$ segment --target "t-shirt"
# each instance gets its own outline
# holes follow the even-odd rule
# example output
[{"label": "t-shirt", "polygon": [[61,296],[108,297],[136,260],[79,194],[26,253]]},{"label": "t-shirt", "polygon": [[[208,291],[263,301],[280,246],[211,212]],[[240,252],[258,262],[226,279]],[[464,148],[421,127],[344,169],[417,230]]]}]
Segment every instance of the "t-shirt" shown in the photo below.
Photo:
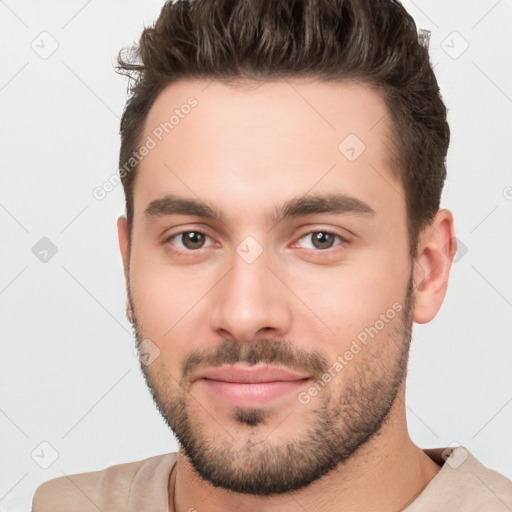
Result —
[{"label": "t-shirt", "polygon": [[[47,481],[38,487],[33,498],[32,512],[120,512],[175,512],[169,506],[169,486],[170,474],[177,460],[177,452],[150,457],[140,461],[111,466],[103,470],[70,475]],[[420,494],[403,512],[512,512],[512,481],[495,471],[484,466],[464,447],[448,448],[422,449],[441,469]]]}]

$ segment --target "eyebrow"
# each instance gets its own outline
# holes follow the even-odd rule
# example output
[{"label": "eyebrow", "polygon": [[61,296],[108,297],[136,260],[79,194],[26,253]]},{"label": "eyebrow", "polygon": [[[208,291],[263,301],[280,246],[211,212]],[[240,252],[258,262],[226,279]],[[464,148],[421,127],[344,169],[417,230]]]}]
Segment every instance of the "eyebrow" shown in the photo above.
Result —
[{"label": "eyebrow", "polygon": [[[273,214],[267,215],[267,219],[272,223],[277,223],[288,218],[296,218],[321,213],[344,214],[354,214],[364,216],[375,216],[375,210],[366,203],[354,197],[342,194],[328,194],[324,195],[307,195],[294,198],[276,207]],[[172,195],[167,195],[149,203],[144,213],[145,217],[157,217],[169,215],[191,215],[216,220],[223,223],[222,212],[214,207],[200,200],[184,198]]]}]

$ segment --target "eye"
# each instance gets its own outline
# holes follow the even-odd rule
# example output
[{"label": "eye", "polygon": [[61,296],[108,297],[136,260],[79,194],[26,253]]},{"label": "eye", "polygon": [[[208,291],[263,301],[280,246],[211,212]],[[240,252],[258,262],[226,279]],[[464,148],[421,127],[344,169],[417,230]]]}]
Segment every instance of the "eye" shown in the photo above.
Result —
[{"label": "eye", "polygon": [[[299,241],[298,245],[302,247],[315,249],[318,250],[323,250],[332,248],[336,239],[337,239],[341,242],[347,241],[343,237],[335,233],[323,230],[321,231],[317,231],[311,232],[302,237]],[[300,242],[303,240],[309,240],[311,245],[307,246],[309,245]]]},{"label": "eye", "polygon": [[175,234],[169,237],[165,241],[166,243],[170,242],[177,246],[178,248],[186,251],[190,251],[203,248],[207,239],[211,238],[203,232],[193,230],[195,231],[186,231]]}]

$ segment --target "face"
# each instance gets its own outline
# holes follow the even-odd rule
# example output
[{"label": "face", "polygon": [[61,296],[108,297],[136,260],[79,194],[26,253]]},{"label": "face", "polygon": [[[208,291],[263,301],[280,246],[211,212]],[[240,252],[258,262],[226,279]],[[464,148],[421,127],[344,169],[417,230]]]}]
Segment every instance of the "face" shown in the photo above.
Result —
[{"label": "face", "polygon": [[[127,283],[138,343],[150,354],[149,364],[141,364],[148,386],[163,417],[175,433],[192,467],[205,481],[236,492],[268,495],[302,488],[349,459],[382,428],[405,377],[412,322],[413,295],[403,188],[389,164],[390,141],[385,104],[379,94],[360,84],[294,80],[233,89],[218,82],[181,81],[164,89],[147,116],[143,140],[155,142],[140,163],[134,189],[134,213]],[[174,113],[173,126],[164,125]]]}]

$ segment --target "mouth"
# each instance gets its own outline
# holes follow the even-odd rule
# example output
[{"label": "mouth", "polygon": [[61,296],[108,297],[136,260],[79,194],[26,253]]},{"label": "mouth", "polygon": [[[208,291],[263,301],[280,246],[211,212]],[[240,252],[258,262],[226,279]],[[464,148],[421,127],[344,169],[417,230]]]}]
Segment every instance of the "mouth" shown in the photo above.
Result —
[{"label": "mouth", "polygon": [[276,400],[299,390],[311,379],[311,375],[302,374],[280,367],[270,367],[265,365],[247,366],[226,365],[219,367],[207,369],[198,374],[194,381],[210,395],[230,405],[247,408],[267,405]]}]

